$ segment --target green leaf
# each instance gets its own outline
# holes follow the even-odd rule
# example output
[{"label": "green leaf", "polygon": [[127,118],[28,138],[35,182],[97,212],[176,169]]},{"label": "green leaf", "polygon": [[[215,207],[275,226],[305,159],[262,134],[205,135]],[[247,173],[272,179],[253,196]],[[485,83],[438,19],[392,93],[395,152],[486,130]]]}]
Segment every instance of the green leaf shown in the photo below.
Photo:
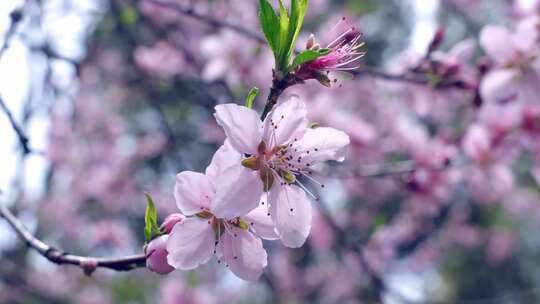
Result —
[{"label": "green leaf", "polygon": [[161,232],[157,223],[157,213],[154,202],[151,196],[147,193],[145,193],[146,198],[147,202],[147,206],[145,216],[145,227],[144,231],[145,235],[145,239],[147,243],[149,242],[157,236],[161,235]]},{"label": "green leaf", "polygon": [[260,10],[259,17],[261,25],[262,30],[267,41],[274,54],[276,61],[279,53],[278,44],[280,32],[280,20],[276,14],[272,6],[268,2],[267,0],[259,0],[260,6]]},{"label": "green leaf", "polygon": [[245,106],[252,109],[254,100],[258,94],[259,90],[257,87],[252,87],[248,93],[246,100]]},{"label": "green leaf", "polygon": [[266,39],[274,54],[277,70],[287,72],[287,68],[290,63],[296,41],[302,26],[307,8],[308,0],[291,0],[291,6],[289,14],[283,4],[282,0],[278,0],[279,8],[279,17],[267,0],[259,0],[261,8],[259,15],[262,29]]},{"label": "green leaf", "polygon": [[292,64],[289,69],[292,70],[296,69],[299,66],[303,64],[314,60],[322,56],[329,54],[331,51],[331,49],[325,48],[326,49],[312,50],[308,50],[304,51],[296,56]]},{"label": "green leaf", "polygon": [[319,124],[315,122],[311,122],[310,124],[309,122],[308,128],[313,129],[319,128],[320,126]]},{"label": "green leaf", "polygon": [[293,53],[295,44],[302,27],[305,15],[307,10],[308,4],[308,0],[291,0],[291,13],[289,22],[288,33],[287,42],[288,40],[288,47],[286,53],[284,54],[285,62],[285,66],[289,64],[291,58]]},{"label": "green leaf", "polygon": [[279,6],[280,15],[279,17],[280,21],[279,26],[278,55],[279,60],[278,61],[278,65],[280,71],[288,64],[285,57],[288,47],[288,37],[289,21],[289,17],[288,13],[283,4],[281,0],[278,0]]}]

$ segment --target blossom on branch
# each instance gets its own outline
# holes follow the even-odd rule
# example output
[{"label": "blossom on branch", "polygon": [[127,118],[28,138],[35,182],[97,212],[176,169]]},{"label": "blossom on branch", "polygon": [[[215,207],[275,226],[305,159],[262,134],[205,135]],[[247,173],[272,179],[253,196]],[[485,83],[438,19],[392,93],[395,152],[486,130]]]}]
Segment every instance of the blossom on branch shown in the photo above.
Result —
[{"label": "blossom on branch", "polygon": [[[312,129],[308,127],[307,112],[306,105],[295,96],[278,104],[261,123],[259,115],[252,109],[234,104],[217,105],[215,116],[218,123],[224,130],[231,146],[242,160],[237,161],[229,171],[234,174],[225,177],[229,182],[217,185],[221,188],[250,197],[258,197],[265,194],[269,215],[275,225],[276,232],[284,245],[290,247],[300,247],[305,241],[311,229],[311,206],[305,192],[311,193],[298,178],[303,177],[325,187],[311,177],[313,166],[327,160],[343,161],[350,139],[344,132],[332,128],[322,127]],[[240,209],[242,202],[239,200],[227,207],[233,210]],[[231,215],[228,211],[223,210],[224,214]]]},{"label": "blossom on branch", "polygon": [[187,217],[174,226],[169,237],[167,246],[168,256],[168,263],[177,269],[190,270],[204,264],[214,255],[228,267],[234,274],[243,279],[252,281],[258,279],[267,263],[267,255],[260,238],[271,239],[277,239],[270,218],[260,215],[265,211],[258,207],[260,194],[252,192],[235,190],[226,186],[234,183],[249,187],[259,186],[259,183],[249,184],[250,176],[256,174],[249,172],[244,176],[234,167],[229,165],[236,160],[240,161],[226,142],[216,153],[205,174],[188,171],[180,172],[176,178],[175,197],[178,208]]}]

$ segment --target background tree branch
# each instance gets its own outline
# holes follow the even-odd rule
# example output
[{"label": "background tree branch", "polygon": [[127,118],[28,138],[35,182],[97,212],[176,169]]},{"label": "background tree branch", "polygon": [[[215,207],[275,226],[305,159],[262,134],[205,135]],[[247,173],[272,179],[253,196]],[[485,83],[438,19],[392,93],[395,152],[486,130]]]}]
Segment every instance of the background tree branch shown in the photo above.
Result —
[{"label": "background tree branch", "polygon": [[98,268],[105,268],[118,271],[129,271],[137,268],[146,267],[146,258],[144,254],[114,258],[105,258],[81,256],[70,254],[49,245],[32,235],[32,234],[5,205],[0,203],[0,216],[4,218],[11,227],[17,234],[19,238],[25,241],[28,247],[34,250],[51,262],[60,265],[73,265],[81,268],[85,273],[89,275]]}]

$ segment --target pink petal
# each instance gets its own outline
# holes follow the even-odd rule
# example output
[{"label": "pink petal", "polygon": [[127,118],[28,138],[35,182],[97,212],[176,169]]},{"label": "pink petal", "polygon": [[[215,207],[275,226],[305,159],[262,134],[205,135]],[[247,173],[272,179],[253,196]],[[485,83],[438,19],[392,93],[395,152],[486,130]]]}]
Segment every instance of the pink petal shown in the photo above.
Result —
[{"label": "pink petal", "polygon": [[309,234],[311,227],[312,214],[310,201],[303,190],[296,186],[292,185],[281,186],[276,184],[271,190],[269,195],[270,207],[270,213],[273,221],[276,227],[276,231],[284,245],[288,247],[295,248],[302,246]]},{"label": "pink petal", "polygon": [[215,182],[219,176],[227,169],[232,166],[237,165],[241,163],[241,154],[236,151],[230,144],[229,140],[226,140],[224,144],[218,149],[214,155],[210,164],[206,169],[206,175],[210,180],[211,182]]},{"label": "pink petal", "polygon": [[473,124],[469,128],[463,140],[463,147],[464,151],[468,156],[477,161],[481,161],[485,159],[489,154],[491,149],[491,140],[489,131],[481,125]]},{"label": "pink petal", "polygon": [[265,142],[269,147],[273,147],[287,143],[295,139],[295,137],[300,138],[308,126],[307,111],[305,103],[301,101],[298,97],[290,97],[289,99],[277,105],[274,109],[267,117],[264,122],[264,138]]},{"label": "pink petal", "polygon": [[214,81],[219,78],[223,77],[227,72],[228,68],[231,67],[229,63],[219,58],[220,59],[215,59],[209,60],[207,64],[205,66],[202,73],[202,78],[207,81]]},{"label": "pink petal", "polygon": [[490,72],[485,76],[481,83],[480,88],[480,93],[483,99],[487,102],[498,102],[503,101],[516,95],[518,90],[515,82],[517,78],[516,72],[512,69],[498,69]]},{"label": "pink petal", "polygon": [[537,184],[538,185],[540,185],[540,167],[536,167],[532,169],[531,173]]},{"label": "pink petal", "polygon": [[458,43],[449,51],[449,55],[452,57],[456,58],[460,63],[464,63],[470,60],[470,59],[474,53],[476,45],[476,44],[475,40],[471,39],[467,39]]},{"label": "pink petal", "polygon": [[214,188],[207,176],[201,173],[189,171],[180,172],[176,177],[176,182],[174,192],[174,196],[178,207],[183,214],[187,216],[195,214],[202,211],[202,209],[208,209],[210,206],[210,202],[214,194]]},{"label": "pink petal", "polygon": [[260,277],[263,271],[263,268],[267,266],[267,255],[265,250],[263,247],[261,239],[256,237],[248,231],[237,228],[232,228],[232,230],[224,233],[220,240],[222,256],[224,261],[235,275],[242,279],[250,281],[255,281]]},{"label": "pink petal", "polygon": [[253,110],[246,107],[230,103],[216,106],[215,109],[216,111],[214,115],[218,123],[224,130],[231,145],[240,153],[257,154],[257,149],[262,139],[262,125],[258,114]]},{"label": "pink petal", "polygon": [[217,178],[216,183],[217,187],[216,194],[211,206],[211,212],[219,218],[229,219],[247,214],[258,205],[263,191],[263,185],[258,172],[244,167],[240,165],[230,167]]},{"label": "pink petal", "polygon": [[297,150],[302,153],[302,161],[308,163],[315,163],[330,160],[343,161],[348,146],[350,142],[349,136],[343,132],[333,128],[324,127],[320,127],[315,129],[308,129],[298,144]]},{"label": "pink petal", "polygon": [[512,60],[516,53],[516,49],[512,42],[513,42],[512,34],[504,27],[488,25],[483,28],[480,34],[480,43],[483,48],[488,55],[489,56],[498,63],[504,64],[505,63]]},{"label": "pink petal", "polygon": [[535,52],[535,48],[540,38],[540,31],[538,30],[540,27],[540,17],[536,16],[527,18],[517,24],[515,33],[513,37],[513,41],[515,41],[516,47],[522,52],[526,54],[530,53]]},{"label": "pink petal", "polygon": [[267,202],[263,201],[260,205],[245,216],[243,218],[248,224],[257,236],[267,240],[275,240],[279,238],[275,231],[274,225],[272,219],[269,215]]},{"label": "pink petal", "polygon": [[194,217],[192,218],[187,218],[175,226],[169,236],[167,243],[167,250],[169,254],[167,259],[169,264],[177,269],[186,270],[190,270],[195,268],[202,264],[206,263],[213,255],[215,240],[214,232],[211,225],[204,219]]},{"label": "pink petal", "polygon": [[151,241],[146,248],[146,256],[147,266],[150,270],[159,274],[168,274],[175,269],[167,263],[167,255],[166,244],[168,239],[168,235],[163,235]]}]

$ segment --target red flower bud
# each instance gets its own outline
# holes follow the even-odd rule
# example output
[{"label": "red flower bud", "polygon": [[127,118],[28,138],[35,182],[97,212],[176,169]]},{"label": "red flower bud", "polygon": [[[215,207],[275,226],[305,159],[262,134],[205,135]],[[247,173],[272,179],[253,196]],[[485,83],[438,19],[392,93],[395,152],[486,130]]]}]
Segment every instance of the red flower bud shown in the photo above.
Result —
[{"label": "red flower bud", "polygon": [[170,233],[175,225],[180,222],[185,218],[183,214],[178,213],[175,213],[168,215],[163,222],[160,228],[164,234],[170,234]]}]

